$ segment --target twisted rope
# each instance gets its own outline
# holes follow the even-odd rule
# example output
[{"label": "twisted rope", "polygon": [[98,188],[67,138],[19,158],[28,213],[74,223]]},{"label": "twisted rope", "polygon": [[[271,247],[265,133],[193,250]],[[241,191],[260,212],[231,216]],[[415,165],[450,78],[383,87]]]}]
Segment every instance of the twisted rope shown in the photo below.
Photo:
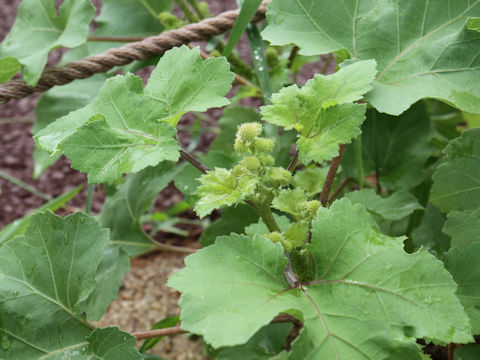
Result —
[{"label": "twisted rope", "polygon": [[[116,66],[123,66],[135,60],[143,60],[156,55],[161,55],[171,48],[195,41],[203,41],[223,33],[232,28],[239,14],[239,10],[225,11],[215,17],[205,19],[200,22],[187,25],[181,28],[162,33],[158,35],[145,38],[141,41],[129,43],[117,48],[110,49],[100,54],[89,56],[79,61],[72,62],[60,67],[47,68],[43,72],[36,86],[28,86],[24,80],[12,80],[0,85],[0,104],[5,103],[14,98],[22,98],[32,94],[46,91],[55,86],[69,83],[76,79],[85,79],[96,73],[103,73]],[[266,5],[269,1],[265,0],[259,8],[252,21],[257,22],[265,18]]]}]

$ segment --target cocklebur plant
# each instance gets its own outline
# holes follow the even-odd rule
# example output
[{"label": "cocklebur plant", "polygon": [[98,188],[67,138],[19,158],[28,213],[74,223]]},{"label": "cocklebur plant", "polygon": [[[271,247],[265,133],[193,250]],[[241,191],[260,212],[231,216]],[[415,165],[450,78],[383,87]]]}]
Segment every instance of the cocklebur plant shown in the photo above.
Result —
[{"label": "cocklebur plant", "polygon": [[[108,183],[107,199],[97,219],[80,213],[61,218],[48,212],[34,214],[0,232],[0,359],[85,358],[142,359],[133,336],[115,328],[97,329],[91,321],[99,320],[116,294],[131,258],[160,248],[144,227],[157,194],[172,181],[201,218],[216,210],[220,215],[199,238],[204,248],[185,258],[186,266],[171,277],[168,284],[181,292],[181,329],[201,336],[212,349],[210,355],[219,359],[426,359],[417,339],[438,344],[468,344],[480,333],[480,248],[479,185],[480,131],[474,128],[479,111],[478,64],[480,4],[469,1],[380,1],[272,0],[267,13],[267,26],[261,35],[276,47],[268,47],[265,60],[262,40],[252,25],[248,31],[257,76],[240,88],[218,122],[218,134],[206,155],[183,148],[177,139],[182,114],[226,106],[234,75],[223,56],[202,60],[198,49],[184,46],[165,52],[145,86],[134,74],[100,76],[49,91],[40,103],[35,131],[36,145],[55,159],[66,154],[75,168],[88,174],[89,183]],[[48,47],[76,45],[79,39],[72,30],[86,37],[87,24],[78,20],[94,16],[88,1],[66,1],[57,17],[51,2],[45,18],[29,22],[29,8],[18,9],[21,19],[1,51],[0,68],[5,61],[24,68],[27,82],[34,82],[42,70],[14,45],[26,38]],[[289,76],[298,71],[298,64],[325,53],[337,54],[338,66],[332,75],[317,74],[302,86],[293,84]],[[106,35],[115,25],[107,11],[138,2],[105,1],[96,35]],[[237,105],[238,98],[264,95],[265,105],[259,111]],[[155,34],[152,24],[132,22],[132,28],[143,36]],[[59,35],[40,42],[41,33],[29,31],[31,23]],[[181,22],[166,13],[159,18],[162,26],[178,26]],[[455,350],[455,356],[473,353],[473,358],[480,357],[474,345]],[[89,42],[80,50],[89,52],[97,46]],[[24,2],[39,7],[49,0]],[[163,1],[157,12],[169,11]],[[145,7],[141,19],[152,15]],[[44,60],[45,48],[37,49]]]}]

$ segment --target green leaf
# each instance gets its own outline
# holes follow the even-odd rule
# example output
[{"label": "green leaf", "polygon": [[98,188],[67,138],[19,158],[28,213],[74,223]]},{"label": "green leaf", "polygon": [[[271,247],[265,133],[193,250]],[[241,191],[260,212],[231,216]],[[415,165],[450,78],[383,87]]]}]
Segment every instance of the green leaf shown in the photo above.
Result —
[{"label": "green leaf", "polygon": [[[171,327],[175,326],[180,320],[180,318],[177,314],[176,316],[171,316],[163,319],[155,324],[151,327],[151,330],[160,329]],[[145,341],[140,348],[140,352],[144,352],[152,348],[158,343],[166,337],[164,336],[156,338],[154,338],[145,340]]]},{"label": "green leaf", "polygon": [[479,209],[472,211],[456,211],[454,210],[448,213],[447,220],[443,229],[443,232],[451,237],[451,246],[456,247],[463,248],[474,242],[480,242],[480,216]]},{"label": "green leaf", "polygon": [[[141,354],[135,349],[136,338],[128,333],[120,331],[117,327],[110,327],[108,328],[94,330],[87,338],[88,344],[88,349],[85,355],[94,354],[96,359],[109,360],[142,360],[143,358]],[[67,352],[66,356],[72,356],[73,354]],[[93,358],[91,355],[87,358]]]},{"label": "green leaf", "polygon": [[475,360],[479,358],[480,356],[480,345],[469,345],[459,348],[455,349],[455,355],[454,359],[457,360]]},{"label": "green leaf", "polygon": [[21,65],[15,58],[11,57],[3,57],[5,58],[0,58],[0,84],[5,82],[9,80],[21,70]]},{"label": "green leaf", "polygon": [[207,227],[200,237],[199,240],[203,247],[208,246],[214,243],[217,237],[223,235],[227,235],[231,233],[242,233],[247,226],[258,221],[258,214],[248,205],[240,204],[235,207],[226,208],[222,212],[220,218]]},{"label": "green leaf", "polygon": [[237,178],[233,175],[231,171],[221,168],[215,168],[215,169],[201,176],[199,180],[201,185],[196,189],[196,193],[200,198],[195,205],[195,212],[202,218],[209,214],[215,209],[240,203],[247,197],[254,193],[258,180],[254,175],[248,174],[244,174]]},{"label": "green leaf", "polygon": [[157,105],[166,119],[179,116],[187,111],[198,111],[202,112],[213,107],[221,107],[229,104],[229,100],[224,97],[230,90],[234,76],[225,58],[210,58],[203,61],[200,56],[200,51],[198,47],[191,49],[184,45],[170,50],[163,55],[157,67],[153,72],[145,89],[146,96],[157,101]]},{"label": "green leaf", "polygon": [[96,276],[97,287],[94,290],[81,306],[85,311],[87,320],[99,321],[103,315],[108,309],[110,302],[116,299],[125,274],[130,270],[130,259],[126,252],[120,248],[111,246],[105,249],[104,255],[99,265]]},{"label": "green leaf", "polygon": [[295,128],[299,134],[297,144],[299,151],[299,158],[305,165],[312,161],[321,162],[325,160],[329,160],[338,155],[338,145],[349,142],[361,133],[359,128],[365,117],[364,113],[366,108],[364,104],[351,104],[351,102],[361,99],[363,94],[371,88],[369,84],[375,76],[375,61],[361,61],[342,68],[338,73],[327,76],[318,74],[300,89],[297,85],[290,86],[273,95],[272,100],[272,105],[263,107],[261,111],[264,120],[283,127],[287,130]]},{"label": "green leaf", "polygon": [[[174,161],[178,160],[180,147],[174,137],[176,133],[175,129],[165,122],[157,122],[155,130],[149,131],[141,126],[134,128],[134,124],[125,123],[122,127],[116,128],[108,123],[106,118],[94,117],[91,122],[84,125],[76,132],[62,143],[61,147],[66,155],[72,162],[72,168],[88,173],[88,183],[114,183],[123,173],[135,173],[147,167],[156,165],[160,162],[165,160]],[[150,135],[149,132],[155,132],[155,135]]]},{"label": "green leaf", "polygon": [[228,41],[223,51],[223,56],[228,56],[231,52],[239,40],[246,28],[248,24],[252,19],[261,3],[261,0],[244,0],[242,2],[240,12],[231,31]]},{"label": "green leaf", "polygon": [[80,45],[86,41],[90,24],[95,13],[95,9],[89,0],[67,0],[60,6],[58,18],[55,9],[54,2],[50,0],[23,0],[19,7],[16,20],[10,32],[0,46],[0,57],[15,57],[22,66],[23,76],[28,85],[32,86],[36,84],[47,62],[48,54],[51,50],[62,46],[72,48]]},{"label": "green leaf", "polygon": [[333,2],[326,0],[274,0],[268,5],[267,18],[268,25],[262,35],[274,45],[297,44],[301,49],[300,53],[306,55],[325,54],[345,48],[353,59],[377,59],[379,72],[373,85],[373,89],[365,99],[381,112],[398,115],[422,98],[437,98],[452,104],[463,110],[476,113],[480,112],[480,91],[476,85],[480,79],[477,55],[480,48],[480,34],[465,27],[467,18],[480,16],[480,3],[468,1],[452,1],[444,0],[432,2],[427,0],[412,2],[408,0],[372,0],[341,2]]},{"label": "green leaf", "polygon": [[399,220],[411,214],[413,211],[423,209],[423,208],[412,194],[404,191],[399,191],[386,198],[379,195],[372,189],[364,189],[347,193],[345,197],[349,198],[354,204],[359,203],[365,206],[368,211],[387,220]]},{"label": "green leaf", "polygon": [[297,218],[300,218],[301,213],[304,209],[305,204],[308,199],[308,197],[305,192],[301,189],[297,188],[298,189],[284,189],[279,192],[278,196],[275,197],[272,203],[272,207],[276,209],[290,214]]},{"label": "green leaf", "polygon": [[[105,80],[106,76],[102,74],[97,74],[89,78],[74,81],[69,84],[53,88],[42,95],[35,108],[35,114],[36,120],[32,132],[34,135],[52,123],[57,119],[73,111],[88,105],[96,96],[102,84]],[[33,177],[37,178],[52,164],[59,158],[59,154],[49,157],[49,153],[37,147],[34,150],[34,164]]]},{"label": "green leaf", "polygon": [[[435,150],[429,143],[429,139],[433,136],[430,125],[428,114],[424,103],[420,102],[398,117],[379,113],[373,109],[367,111],[367,118],[362,127],[362,150],[365,175],[375,171],[381,185],[391,189],[401,189],[408,190],[421,182],[425,176],[424,171],[425,163]],[[347,162],[355,164],[353,149],[345,153],[342,163],[347,168]]]},{"label": "green leaf", "polygon": [[271,101],[272,91],[269,71],[268,70],[265,54],[265,43],[262,38],[258,27],[255,23],[247,24],[246,33],[247,37],[250,48],[251,58],[252,64],[254,68],[261,90],[264,99],[264,103],[269,104]]},{"label": "green leaf", "polygon": [[457,295],[466,311],[469,316],[473,334],[480,334],[480,243],[476,242],[469,245],[462,249],[456,248],[452,248],[445,255],[444,260],[446,269],[449,270],[458,286]]},{"label": "green leaf", "polygon": [[480,128],[477,128],[464,131],[460,137],[451,141],[444,150],[446,156],[442,164],[438,167],[433,175],[433,184],[431,192],[431,202],[436,205],[439,209],[445,212],[452,210],[476,210],[480,208]]},{"label": "green leaf", "polygon": [[292,328],[292,324],[286,323],[279,323],[275,324],[270,324],[262,328],[243,345],[219,349],[220,350],[215,358],[217,360],[242,360],[246,359],[265,360],[274,358],[277,359],[277,354],[281,352],[284,348],[287,336]]},{"label": "green leaf", "polygon": [[346,199],[335,202],[329,209],[321,208],[313,225],[312,243],[309,248],[316,260],[317,274],[316,280],[296,288],[289,288],[283,274],[286,263],[282,247],[261,236],[248,237],[237,235],[218,238],[216,243],[186,258],[186,268],[179,271],[169,281],[169,285],[184,293],[180,302],[182,310],[182,328],[202,336],[215,347],[245,343],[255,332],[268,323],[280,312],[287,312],[306,322],[299,337],[293,344],[290,359],[320,358],[421,359],[414,339],[426,337],[438,342],[467,342],[472,340],[468,318],[455,294],[456,285],[440,261],[423,251],[412,254],[404,253],[402,239],[388,237],[380,233],[374,220],[363,207]]},{"label": "green leaf", "polygon": [[[36,141],[44,149],[52,153],[58,153],[62,149],[71,159],[74,167],[89,173],[89,182],[114,182],[122,173],[138,171],[148,166],[156,165],[163,160],[176,160],[179,156],[177,143],[172,137],[175,131],[166,124],[176,125],[182,114],[189,111],[203,111],[210,107],[223,106],[229,102],[223,97],[230,89],[233,76],[225,59],[221,58],[202,61],[198,50],[183,46],[166,52],[159,62],[144,90],[141,79],[131,74],[115,77],[107,80],[92,103],[58,120],[37,134]],[[176,86],[167,86],[173,82]]]},{"label": "green leaf", "polygon": [[328,173],[329,168],[307,167],[306,169],[302,170],[296,172],[292,179],[292,183],[295,187],[299,187],[303,189],[310,196],[314,196],[322,191],[325,180]]},{"label": "green leaf", "polygon": [[34,214],[42,211],[49,210],[53,212],[59,209],[79,193],[83,189],[83,185],[81,185],[63,194],[58,197],[51,200],[40,207],[36,209],[31,213],[9,224],[0,230],[0,245],[5,242],[12,239],[17,236],[23,234],[27,228],[31,218]]},{"label": "green leaf", "polygon": [[49,212],[32,215],[26,234],[0,245],[0,332],[11,340],[11,345],[7,351],[2,352],[2,359],[36,359],[65,354],[86,347],[85,337],[92,332],[79,312],[81,303],[87,299],[97,286],[95,278],[97,269],[109,240],[108,230],[100,227],[96,220],[78,212],[63,219]]},{"label": "green leaf", "polygon": [[108,196],[100,214],[99,221],[102,226],[110,228],[110,245],[120,247],[127,252],[129,256],[136,256],[155,249],[156,245],[145,233],[141,227],[140,220],[141,216],[151,209],[157,194],[167,186],[172,180],[180,169],[169,162],[165,162],[153,167],[149,167],[138,173],[129,175],[112,196]]},{"label": "green leaf", "polygon": [[440,213],[438,209],[430,203],[428,203],[420,224],[412,233],[411,237],[415,250],[417,250],[421,247],[439,257],[450,248],[450,238],[442,232],[445,221],[445,215]]}]

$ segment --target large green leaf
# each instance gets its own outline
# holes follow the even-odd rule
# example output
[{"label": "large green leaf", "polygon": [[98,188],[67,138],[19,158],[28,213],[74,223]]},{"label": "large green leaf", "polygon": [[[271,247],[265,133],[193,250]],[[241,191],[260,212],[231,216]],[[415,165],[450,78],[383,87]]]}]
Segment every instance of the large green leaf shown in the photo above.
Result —
[{"label": "large green leaf", "polygon": [[165,162],[155,167],[150,167],[136,174],[129,175],[113,195],[108,196],[100,214],[99,222],[102,226],[110,228],[110,245],[120,247],[126,251],[130,256],[135,256],[155,249],[156,245],[145,233],[141,227],[140,217],[150,210],[158,193],[165,188],[176,175],[179,169],[169,162]]},{"label": "large green leaf", "polygon": [[452,140],[444,150],[446,157],[441,165],[438,167],[433,176],[433,186],[431,192],[431,202],[436,205],[439,209],[445,212],[452,210],[477,210],[480,206],[480,128],[475,128],[463,132],[459,138]]},{"label": "large green leaf", "polygon": [[455,349],[455,355],[454,359],[457,360],[477,360],[480,356],[480,345],[476,344],[474,345],[470,345]]},{"label": "large green leaf", "polygon": [[106,81],[95,100],[91,104],[60,119],[38,133],[35,138],[40,146],[51,153],[58,153],[61,149],[72,161],[73,167],[89,173],[89,182],[113,182],[124,172],[136,172],[148,166],[156,165],[163,160],[175,160],[179,158],[178,146],[173,137],[175,131],[169,124],[175,126],[183,113],[190,111],[203,111],[210,107],[223,106],[229,102],[223,97],[230,89],[233,76],[224,58],[201,60],[198,48],[193,49],[184,46],[167,51],[163,56],[143,91],[141,79],[130,74],[115,77]]},{"label": "large green leaf", "polygon": [[480,2],[467,0],[452,1],[448,0],[431,1],[427,0],[412,1],[408,0],[357,0],[332,2],[327,0],[273,0],[268,7],[267,16],[268,25],[263,34],[264,38],[275,45],[297,44],[301,49],[300,53],[305,55],[324,54],[345,48],[353,59],[377,59],[379,72],[373,85],[373,89],[365,98],[381,112],[397,115],[403,112],[420,99],[427,97],[441,99],[469,112],[480,112],[480,91],[476,85],[480,79],[478,53],[480,49],[480,35],[477,31],[467,30],[465,26],[467,18],[480,15]]},{"label": "large green leaf", "polygon": [[469,315],[473,334],[480,334],[480,243],[476,242],[462,249],[456,248],[452,248],[444,256],[445,267],[449,270],[458,286],[457,294],[468,315]]},{"label": "large green leaf", "polygon": [[404,191],[399,191],[394,193],[390,196],[385,198],[379,195],[372,189],[362,189],[362,190],[351,192],[346,195],[353,203],[360,203],[366,207],[368,211],[387,220],[399,220],[411,214],[413,211],[423,209],[423,208],[412,194]]},{"label": "large green leaf", "polygon": [[0,334],[8,338],[10,343],[6,351],[1,352],[2,359],[56,359],[76,352],[95,353],[94,349],[86,348],[89,342],[84,339],[93,331],[81,316],[80,305],[93,292],[97,285],[95,278],[98,266],[102,258],[109,239],[108,230],[101,228],[96,220],[78,212],[63,219],[49,212],[33,215],[25,235],[16,238],[0,246]]},{"label": "large green leaf", "polygon": [[[362,148],[364,171],[365,175],[375,171],[381,185],[391,189],[410,189],[421,182],[425,176],[424,171],[425,163],[435,150],[428,142],[432,135],[428,114],[424,102],[420,102],[399,117],[382,114],[372,109],[367,111],[367,117],[362,127]],[[354,163],[352,148],[346,152],[344,160]]]},{"label": "large green leaf", "polygon": [[455,294],[456,285],[440,261],[423,250],[414,254],[404,253],[402,240],[381,235],[373,219],[361,205],[353,205],[346,199],[334,203],[330,209],[320,208],[313,229],[312,243],[309,247],[315,258],[317,270],[316,280],[296,288],[290,288],[284,278],[285,259],[282,247],[261,236],[250,237],[235,235],[218,238],[215,244],[199,251],[186,259],[186,268],[176,273],[169,281],[169,285],[181,291],[182,328],[201,335],[215,347],[244,343],[258,330],[281,312],[287,312],[305,321],[305,327],[294,344],[289,358],[296,359],[314,358],[339,359],[421,359],[414,338],[427,337],[435,341],[463,343],[472,340],[468,318]]},{"label": "large green leaf", "polygon": [[301,89],[296,85],[284,88],[272,96],[272,105],[263,107],[261,111],[264,120],[276,125],[283,127],[287,130],[295,128],[299,134],[297,144],[299,151],[299,157],[302,162],[307,164],[313,161],[319,162],[330,160],[338,154],[338,145],[347,143],[360,134],[360,126],[364,119],[365,105],[351,103],[362,98],[363,94],[371,89],[370,84],[376,73],[374,61],[360,61],[345,67],[333,75],[325,76],[319,74],[305,84]]},{"label": "large green leaf", "polygon": [[[78,46],[86,41],[90,23],[95,13],[95,9],[92,5],[90,0],[67,0],[60,6],[58,18],[56,14],[54,0],[23,0],[19,7],[16,20],[10,32],[0,46],[0,57],[15,57],[22,65],[24,79],[30,85],[35,85],[39,78],[47,61],[48,53],[55,48],[62,46],[72,48]],[[0,65],[6,65],[2,61]]]},{"label": "large green leaf", "polygon": [[[89,78],[80,80],[76,80],[69,84],[59,87],[55,87],[44,93],[38,102],[35,108],[35,112],[36,120],[32,132],[34,135],[52,123],[57,119],[73,111],[85,106],[95,98],[102,84],[107,77],[103,74],[97,74]],[[59,153],[51,157],[46,151],[36,147],[34,150],[34,167],[33,174],[34,178],[38,178],[49,165],[53,164],[59,157]]]}]

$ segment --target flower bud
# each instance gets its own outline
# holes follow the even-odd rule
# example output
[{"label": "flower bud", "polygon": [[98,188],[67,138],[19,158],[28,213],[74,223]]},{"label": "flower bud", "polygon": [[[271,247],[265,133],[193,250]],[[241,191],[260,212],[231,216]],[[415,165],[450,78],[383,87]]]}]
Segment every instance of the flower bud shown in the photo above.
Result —
[{"label": "flower bud", "polygon": [[259,138],[254,140],[254,149],[256,153],[261,153],[270,152],[272,151],[274,147],[274,143],[272,139],[264,138]]},{"label": "flower bud", "polygon": [[292,177],[291,173],[287,170],[281,167],[275,167],[269,169],[266,175],[266,181],[268,185],[273,187],[276,188],[281,188],[286,186],[290,184]]},{"label": "flower bud", "polygon": [[258,136],[262,133],[263,129],[262,124],[255,122],[251,122],[253,123],[245,123],[240,126],[237,132],[237,136],[236,138],[244,144],[248,146],[249,146],[253,143],[257,136]]}]

